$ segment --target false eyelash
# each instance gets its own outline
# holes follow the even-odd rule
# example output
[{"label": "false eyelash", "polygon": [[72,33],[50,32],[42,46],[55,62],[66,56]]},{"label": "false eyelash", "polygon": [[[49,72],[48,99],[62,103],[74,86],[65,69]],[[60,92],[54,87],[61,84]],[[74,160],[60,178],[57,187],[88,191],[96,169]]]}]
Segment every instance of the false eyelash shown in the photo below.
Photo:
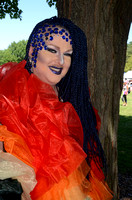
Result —
[{"label": "false eyelash", "polygon": [[72,57],[72,54],[70,53],[66,53],[63,55],[67,56]]},{"label": "false eyelash", "polygon": [[57,53],[57,51],[55,49],[49,48],[47,46],[46,50],[52,53]]}]

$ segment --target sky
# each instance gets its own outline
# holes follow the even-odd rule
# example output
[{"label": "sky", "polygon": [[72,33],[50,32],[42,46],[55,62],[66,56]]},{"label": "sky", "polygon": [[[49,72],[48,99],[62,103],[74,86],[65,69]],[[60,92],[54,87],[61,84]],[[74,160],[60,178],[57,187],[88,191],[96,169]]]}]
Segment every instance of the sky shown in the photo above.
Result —
[{"label": "sky", "polygon": [[57,11],[55,7],[56,6],[49,7],[49,6],[46,2],[46,0],[19,0],[19,10],[20,8],[23,12],[22,14],[22,18],[21,22],[20,19],[10,19],[9,15],[6,15],[6,18],[1,20],[0,21],[0,50],[7,49],[8,47],[13,41],[18,42],[24,39],[25,40],[27,40],[31,32],[36,24],[41,21],[47,18],[49,18],[53,16],[57,16]]},{"label": "sky", "polygon": [[[24,40],[28,40],[28,38],[32,30],[37,23],[47,18],[49,18],[53,16],[57,16],[57,11],[55,7],[56,6],[49,7],[45,0],[20,0],[19,3],[19,7],[22,11],[23,10],[22,16],[22,20],[20,22],[20,19],[10,19],[9,15],[6,15],[6,18],[1,20],[0,21],[0,50],[2,50],[7,49],[10,44],[15,41],[16,43],[24,39]],[[132,42],[132,24],[131,26],[127,43]]]}]

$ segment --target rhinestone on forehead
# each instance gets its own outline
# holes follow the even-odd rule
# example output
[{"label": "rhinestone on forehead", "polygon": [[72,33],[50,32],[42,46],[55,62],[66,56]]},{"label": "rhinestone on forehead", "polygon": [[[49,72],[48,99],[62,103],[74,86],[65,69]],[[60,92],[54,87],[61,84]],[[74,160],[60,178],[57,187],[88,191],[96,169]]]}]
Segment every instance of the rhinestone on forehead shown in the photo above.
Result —
[{"label": "rhinestone on forehead", "polygon": [[71,46],[72,44],[72,40],[70,34],[63,28],[56,26],[58,25],[53,25],[45,24],[45,25],[37,30],[35,34],[34,32],[31,42],[31,44],[34,49],[33,50],[32,56],[32,60],[34,64],[34,67],[36,67],[36,62],[38,51],[44,49],[46,50],[47,46],[46,47],[45,41],[48,40],[52,41],[53,40],[55,35],[59,36],[64,40],[67,42],[70,41]]}]

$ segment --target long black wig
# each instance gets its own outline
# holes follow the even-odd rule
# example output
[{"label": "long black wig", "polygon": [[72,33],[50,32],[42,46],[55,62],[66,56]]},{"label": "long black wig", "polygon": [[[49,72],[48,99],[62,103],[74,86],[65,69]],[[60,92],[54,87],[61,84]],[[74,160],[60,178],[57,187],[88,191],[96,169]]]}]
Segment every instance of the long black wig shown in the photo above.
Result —
[{"label": "long black wig", "polygon": [[88,85],[87,70],[87,63],[88,59],[87,52],[87,42],[86,37],[83,31],[72,22],[68,19],[64,18],[52,17],[52,18],[44,20],[38,23],[33,30],[29,38],[26,49],[26,55],[25,60],[27,60],[27,63],[25,67],[31,74],[31,67],[32,67],[29,61],[29,50],[33,36],[36,32],[46,24],[58,26],[62,27],[69,31],[70,34],[72,39],[72,43],[73,51],[72,60],[70,68],[68,72],[65,76],[57,85],[59,89],[58,91],[58,95],[59,99],[63,99],[63,102],[70,102],[73,106],[78,114],[82,124],[84,135],[84,143],[83,148],[87,155],[87,161],[89,165],[92,158],[93,159],[98,163],[101,168],[105,167],[105,159],[104,152],[101,145],[98,135],[98,130],[96,129],[97,123],[95,114],[91,103]]}]

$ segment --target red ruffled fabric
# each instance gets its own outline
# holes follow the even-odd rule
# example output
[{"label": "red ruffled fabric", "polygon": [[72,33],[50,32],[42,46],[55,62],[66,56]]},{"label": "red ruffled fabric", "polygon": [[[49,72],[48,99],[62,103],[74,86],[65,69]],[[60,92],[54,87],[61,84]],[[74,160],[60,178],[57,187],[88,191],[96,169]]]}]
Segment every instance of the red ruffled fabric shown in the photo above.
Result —
[{"label": "red ruffled fabric", "polygon": [[6,63],[1,66],[0,67],[0,82],[4,77],[4,76],[8,74],[8,71],[12,72],[10,71],[14,70],[14,66],[18,64],[15,62],[8,62],[10,63]]},{"label": "red ruffled fabric", "polygon": [[[76,112],[71,104],[67,102],[63,103],[59,101],[52,87],[47,84],[42,82],[33,74],[30,75],[24,67],[27,61],[23,61],[16,65],[12,65],[12,67],[1,80],[0,87],[0,122],[7,127],[8,131],[6,131],[7,136],[2,138],[2,131],[0,138],[6,143],[5,147],[6,151],[11,153],[27,164],[33,167],[36,174],[36,178],[38,182],[34,190],[32,191],[31,196],[33,200],[41,199],[45,199],[44,195],[55,187],[55,184],[59,184],[64,179],[72,175],[82,164],[86,157],[86,155],[83,150],[83,132],[80,120]],[[109,197],[111,197],[111,193],[107,192]],[[27,147],[25,151],[25,143]],[[30,159],[27,159],[29,155]]]}]

